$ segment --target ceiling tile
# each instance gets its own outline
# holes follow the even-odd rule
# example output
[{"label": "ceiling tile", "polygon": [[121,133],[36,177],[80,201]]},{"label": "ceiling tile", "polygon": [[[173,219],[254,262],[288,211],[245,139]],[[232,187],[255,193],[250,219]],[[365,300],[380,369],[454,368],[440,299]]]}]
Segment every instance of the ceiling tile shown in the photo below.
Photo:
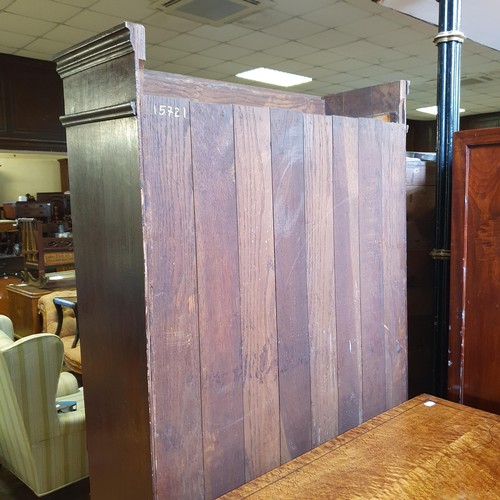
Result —
[{"label": "ceiling tile", "polygon": [[385,11],[390,10],[385,7],[383,7],[377,3],[380,0],[373,0],[370,2],[366,2],[366,0],[343,0],[347,3],[351,5],[360,9],[365,10],[374,14],[379,14]]},{"label": "ceiling tile", "polygon": [[150,57],[148,57],[145,62],[145,69],[152,70],[156,69],[165,63],[164,62],[163,60],[157,60],[153,59]]},{"label": "ceiling tile", "polygon": [[341,26],[337,27],[337,30],[343,32],[362,38],[367,38],[375,35],[384,34],[389,37],[392,32],[400,28],[401,26],[380,16],[371,16],[373,17],[366,18]]},{"label": "ceiling tile", "polygon": [[194,69],[191,67],[169,62],[156,68],[157,71],[162,71],[170,73],[185,75],[189,75]]},{"label": "ceiling tile", "polygon": [[379,34],[370,36],[370,40],[379,45],[390,48],[397,48],[401,45],[410,43],[420,42],[429,43],[429,46],[432,46],[432,40],[428,39],[426,35],[409,27],[405,27],[400,29],[394,30],[386,33],[382,32]]},{"label": "ceiling tile", "polygon": [[39,20],[5,12],[0,12],[0,25],[3,30],[13,33],[17,33],[34,36],[41,36],[43,35],[56,26],[56,23]]},{"label": "ceiling tile", "polygon": [[6,47],[10,49],[16,48],[16,49],[25,47],[28,44],[35,40],[35,37],[27,35],[15,33],[10,33],[6,31],[0,30],[0,45]]},{"label": "ceiling tile", "polygon": [[16,56],[29,58],[41,60],[52,60],[52,57],[44,53],[37,52],[35,51],[30,51],[25,49],[21,49],[15,52]]},{"label": "ceiling tile", "polygon": [[165,13],[161,12],[157,12],[145,18],[140,22],[148,24],[162,28],[180,32],[186,32],[194,29],[201,26],[201,24],[185,19],[175,16],[169,15]]},{"label": "ceiling tile", "polygon": [[101,13],[85,10],[63,23],[69,26],[73,26],[78,28],[85,29],[89,26],[93,26],[96,31],[104,31],[122,23],[124,18],[119,17],[109,16]]},{"label": "ceiling tile", "polygon": [[39,38],[34,41],[26,46],[25,49],[31,51],[46,54],[49,56],[52,56],[68,47],[67,44],[63,42]]},{"label": "ceiling tile", "polygon": [[98,0],[54,0],[54,2],[64,4],[71,5],[82,8],[86,8],[96,3],[97,3]]},{"label": "ceiling tile", "polygon": [[201,51],[200,54],[211,57],[215,57],[219,59],[226,60],[239,60],[240,58],[253,53],[251,50],[236,46],[225,43],[214,46],[214,47]]},{"label": "ceiling tile", "polygon": [[208,48],[214,46],[218,44],[218,42],[195,36],[185,33],[172,38],[167,41],[169,47],[179,50],[190,52],[197,52]]},{"label": "ceiling tile", "polygon": [[338,84],[342,84],[348,82],[348,81],[352,81],[353,77],[352,75],[345,73],[339,71],[339,72],[334,71],[329,75],[323,78],[321,78],[321,81],[328,83]]},{"label": "ceiling tile", "polygon": [[230,43],[238,46],[250,49],[255,51],[268,49],[277,45],[283,44],[286,40],[275,36],[264,33],[259,32],[255,32],[237,39],[231,41]]},{"label": "ceiling tile", "polygon": [[352,23],[367,17],[371,16],[370,12],[353,6],[343,2],[338,2],[334,4],[302,16],[303,18],[312,22],[317,23],[330,28]]},{"label": "ceiling tile", "polygon": [[299,16],[303,14],[309,13],[331,4],[337,0],[306,0],[308,1],[300,0],[274,0],[275,8],[291,15],[295,16]]},{"label": "ceiling tile", "polygon": [[302,43],[316,47],[320,49],[331,49],[337,46],[347,44],[347,43],[356,41],[358,39],[356,37],[337,31],[333,29],[330,29],[314,35],[303,38],[299,40]]},{"label": "ceiling tile", "polygon": [[273,68],[277,70],[297,74],[301,74],[307,69],[312,66],[292,60],[285,60],[274,65]]},{"label": "ceiling tile", "polygon": [[146,40],[147,44],[157,44],[165,42],[174,37],[178,35],[178,32],[157,27],[153,26],[145,26],[146,36]]},{"label": "ceiling tile", "polygon": [[121,16],[124,21],[138,22],[156,13],[156,9],[150,7],[151,3],[146,0],[125,1],[121,0],[99,0],[90,7],[91,10],[102,13],[114,16]]},{"label": "ceiling tile", "polygon": [[416,67],[421,68],[422,63],[421,59],[415,56],[408,57],[408,56],[392,61],[385,62],[385,66],[395,70],[403,71],[408,69],[412,69]]},{"label": "ceiling tile", "polygon": [[317,49],[308,45],[307,45],[292,41],[286,43],[272,48],[265,51],[267,53],[278,56],[288,59],[295,59],[298,57],[307,55],[317,51]]},{"label": "ceiling tile", "polygon": [[404,14],[392,9],[386,8],[379,13],[379,16],[392,21],[396,23],[401,26],[409,26],[414,24],[414,18],[405,14]]},{"label": "ceiling tile", "polygon": [[284,13],[273,9],[266,9],[250,16],[241,19],[235,22],[238,26],[253,30],[262,30],[281,23],[289,19],[290,19],[290,15]]},{"label": "ceiling tile", "polygon": [[340,68],[344,71],[347,71],[352,74],[358,76],[367,78],[380,77],[380,76],[388,73],[388,69],[381,66],[368,65],[363,66],[353,67],[347,70],[342,67]]},{"label": "ceiling tile", "polygon": [[0,42],[0,53],[7,54],[15,54],[15,53],[17,49],[12,47],[10,47],[3,45]]},{"label": "ceiling tile", "polygon": [[369,67],[369,64],[363,61],[358,60],[353,58],[348,58],[346,59],[325,65],[325,67],[330,68],[335,71],[338,71],[347,73],[351,73],[355,69],[364,68]]},{"label": "ceiling tile", "polygon": [[[386,64],[392,61],[396,61],[404,58],[408,58],[408,55],[398,51],[394,49],[384,49],[382,50],[378,50],[375,52],[370,52],[358,54],[355,58],[371,63],[369,64],[375,65]],[[371,41],[367,40],[368,44]]]},{"label": "ceiling tile", "polygon": [[166,46],[158,45],[149,46],[146,52],[146,61],[150,56],[154,59],[156,59],[170,62],[189,55],[190,53],[185,51],[173,49],[174,48]]},{"label": "ceiling tile", "polygon": [[190,34],[204,38],[221,42],[226,42],[249,34],[253,31],[234,24],[228,24],[221,26],[200,25],[197,27],[190,30]]},{"label": "ceiling tile", "polygon": [[313,80],[318,80],[322,78],[331,74],[332,69],[319,66],[315,66],[305,70],[303,73],[305,77],[306,76],[313,78]]},{"label": "ceiling tile", "polygon": [[50,0],[17,0],[7,7],[6,11],[31,18],[55,22],[63,22],[69,18],[81,12],[81,9],[71,6],[62,4],[58,4]]},{"label": "ceiling tile", "polygon": [[343,54],[348,57],[355,57],[359,55],[365,55],[379,52],[381,53],[383,49],[379,46],[368,42],[364,40],[359,40],[354,42],[338,46],[333,49],[332,50],[340,54]]},{"label": "ceiling tile", "polygon": [[325,27],[318,24],[309,22],[299,18],[294,18],[277,25],[275,25],[270,28],[262,30],[263,31],[288,40],[294,40],[313,35],[320,32],[325,31]]},{"label": "ceiling tile", "polygon": [[397,47],[398,51],[411,55],[424,56],[422,55],[433,53],[431,54],[435,54],[436,52],[435,46],[433,44],[429,44],[429,46],[425,46],[422,44],[411,43],[409,44],[402,44]]},{"label": "ceiling tile", "polygon": [[198,69],[203,69],[210,68],[222,63],[222,60],[209,57],[198,54],[191,54],[187,56],[176,60],[176,63],[182,65]]},{"label": "ceiling tile", "polygon": [[294,57],[297,61],[320,66],[344,59],[345,58],[343,55],[327,50],[317,50],[310,54],[304,56]]},{"label": "ceiling tile", "polygon": [[197,77],[198,78],[202,78],[216,80],[221,80],[224,76],[223,74],[215,72],[210,69],[201,69],[191,74]]},{"label": "ceiling tile", "polygon": [[213,71],[224,74],[235,75],[240,72],[245,71],[249,68],[242,64],[231,62],[225,62],[220,64],[212,66],[210,69]]},{"label": "ceiling tile", "polygon": [[68,46],[73,45],[89,38],[96,35],[98,32],[94,32],[73,27],[63,25],[59,25],[46,34],[45,38],[58,41],[67,42]]},{"label": "ceiling tile", "polygon": [[[50,60],[49,53],[74,44],[120,23],[125,19],[144,24],[146,31],[146,67],[190,75],[198,75],[225,81],[242,81],[234,77],[234,72],[241,67],[248,69],[260,66],[275,67],[302,73],[315,79],[296,91],[321,95],[341,91],[373,81],[390,81],[405,79],[412,81],[408,103],[409,109],[419,102],[436,101],[437,47],[431,42],[439,30],[435,26],[368,0],[272,0],[272,7],[231,24],[219,26],[204,25],[162,12],[152,7],[152,0],[0,0],[0,52]],[[462,76],[481,79],[480,83],[463,87],[463,99],[472,110],[475,105],[490,105],[491,112],[499,109],[500,52],[466,39],[462,47]],[[336,82],[322,80],[336,78]],[[484,75],[493,75],[485,80]]]},{"label": "ceiling tile", "polygon": [[268,67],[272,68],[274,64],[283,61],[283,58],[259,51],[257,51],[247,56],[239,58],[238,62],[245,65],[250,68],[255,67]]}]

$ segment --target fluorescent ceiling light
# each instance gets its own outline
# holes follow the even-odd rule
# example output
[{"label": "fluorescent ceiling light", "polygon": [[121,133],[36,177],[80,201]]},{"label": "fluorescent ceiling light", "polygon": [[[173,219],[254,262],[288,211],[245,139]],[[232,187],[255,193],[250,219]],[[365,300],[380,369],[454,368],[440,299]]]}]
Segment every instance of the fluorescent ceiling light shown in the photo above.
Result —
[{"label": "fluorescent ceiling light", "polygon": [[[424,113],[433,115],[437,115],[438,111],[438,110],[437,106],[428,106],[430,107],[417,108],[416,111]],[[465,109],[461,108],[460,108],[459,112],[461,113],[465,111]]]},{"label": "fluorescent ceiling light", "polygon": [[271,69],[262,67],[239,73],[235,76],[242,78],[283,87],[289,87],[305,83],[312,81],[312,78]]}]

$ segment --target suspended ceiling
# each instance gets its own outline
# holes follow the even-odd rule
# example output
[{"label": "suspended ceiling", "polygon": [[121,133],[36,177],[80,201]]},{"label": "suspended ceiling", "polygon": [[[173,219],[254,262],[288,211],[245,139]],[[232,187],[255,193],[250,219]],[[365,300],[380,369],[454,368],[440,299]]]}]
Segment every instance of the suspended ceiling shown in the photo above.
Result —
[{"label": "suspended ceiling", "polygon": [[[416,112],[416,108],[435,104],[436,94],[437,50],[432,41],[437,32],[436,26],[369,0],[269,0],[270,6],[250,16],[221,26],[198,23],[155,9],[156,0],[0,0],[0,53],[47,60],[68,47],[126,20],[143,24],[146,28],[147,52],[146,68],[231,82],[248,83],[234,76],[238,72],[262,66],[312,77],[312,82],[292,88],[298,92],[319,95],[326,95],[386,82],[404,79],[411,81],[407,105],[409,119],[429,119],[433,117]],[[500,52],[467,39],[462,48],[462,106],[468,115],[500,111]]]}]

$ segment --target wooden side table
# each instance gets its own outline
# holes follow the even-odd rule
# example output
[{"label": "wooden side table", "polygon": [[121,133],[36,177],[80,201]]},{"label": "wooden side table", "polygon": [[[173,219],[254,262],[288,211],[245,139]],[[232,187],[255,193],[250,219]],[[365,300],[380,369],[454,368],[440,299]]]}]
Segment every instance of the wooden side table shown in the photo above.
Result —
[{"label": "wooden side table", "polygon": [[38,310],[38,301],[40,297],[51,292],[50,290],[43,290],[30,285],[21,283],[22,284],[11,284],[7,285],[7,292],[9,300],[9,316],[13,323],[16,337],[23,337],[34,333],[38,333],[42,331],[42,318]]}]

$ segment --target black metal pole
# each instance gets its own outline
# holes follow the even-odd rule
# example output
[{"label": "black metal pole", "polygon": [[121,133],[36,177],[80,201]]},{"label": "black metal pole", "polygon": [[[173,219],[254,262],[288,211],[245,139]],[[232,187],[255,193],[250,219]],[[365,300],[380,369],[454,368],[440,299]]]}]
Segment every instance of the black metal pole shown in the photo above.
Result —
[{"label": "black metal pole", "polygon": [[434,389],[437,396],[446,396],[447,384],[449,316],[450,226],[452,157],[453,153],[453,135],[459,128],[461,46],[465,36],[460,32],[461,14],[461,0],[437,0],[439,4],[439,32],[434,40],[438,48],[437,99],[438,112],[437,116],[436,189],[435,249],[430,253],[434,260]]}]

